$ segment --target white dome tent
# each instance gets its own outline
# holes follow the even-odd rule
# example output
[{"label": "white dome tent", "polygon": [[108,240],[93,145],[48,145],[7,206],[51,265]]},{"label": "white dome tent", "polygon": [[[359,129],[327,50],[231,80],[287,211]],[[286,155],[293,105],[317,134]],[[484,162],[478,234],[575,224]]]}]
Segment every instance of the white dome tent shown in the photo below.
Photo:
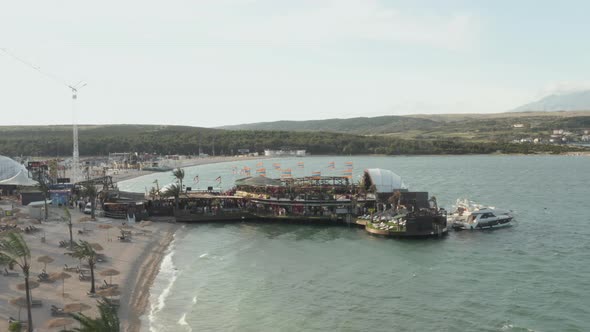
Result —
[{"label": "white dome tent", "polygon": [[389,170],[382,169],[376,168],[366,169],[364,172],[364,178],[370,180],[367,186],[375,185],[375,194],[386,193],[392,193],[397,190],[404,191],[408,189],[402,180],[400,176]]},{"label": "white dome tent", "polygon": [[26,174],[27,172],[26,168],[22,165],[16,161],[8,157],[0,155],[0,181],[12,178],[19,174],[19,172],[23,172]]}]

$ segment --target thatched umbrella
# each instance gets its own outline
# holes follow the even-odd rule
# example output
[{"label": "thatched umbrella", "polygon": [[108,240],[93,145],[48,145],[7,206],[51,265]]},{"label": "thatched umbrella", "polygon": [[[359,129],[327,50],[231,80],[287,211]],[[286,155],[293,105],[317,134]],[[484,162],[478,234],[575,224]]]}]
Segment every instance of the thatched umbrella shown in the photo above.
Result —
[{"label": "thatched umbrella", "polygon": [[99,274],[102,276],[109,276],[110,278],[110,284],[112,284],[112,276],[115,276],[120,274],[120,272],[119,271],[112,268],[109,268],[109,269],[102,271]]},{"label": "thatched umbrella", "polygon": [[[40,283],[36,281],[30,280],[29,283],[29,289],[34,289],[40,286]],[[17,285],[17,289],[22,291],[26,289],[26,284],[24,283],[22,283]]]},{"label": "thatched umbrella", "polygon": [[65,296],[65,279],[67,279],[71,278],[71,275],[67,273],[61,271],[59,272],[55,272],[50,274],[50,279],[55,280],[62,280],[62,298],[66,297]]},{"label": "thatched umbrella", "polygon": [[46,255],[44,256],[42,256],[37,259],[37,262],[44,263],[44,269],[42,270],[46,270],[46,265],[49,263],[51,263],[55,260],[51,257]]},{"label": "thatched umbrella", "polygon": [[81,312],[92,308],[92,307],[86,304],[82,303],[69,303],[71,304],[66,304],[63,309],[64,312],[67,313]]},{"label": "thatched umbrella", "polygon": [[91,218],[86,216],[80,218],[79,217],[78,222],[87,222],[91,220]]},{"label": "thatched umbrella", "polygon": [[[29,283],[29,287],[31,299],[32,299],[32,289],[38,288],[40,285],[40,283],[36,281],[30,280]],[[26,284],[24,283],[22,283],[17,285],[17,289],[22,291],[25,290],[26,290]]]},{"label": "thatched umbrella", "polygon": [[101,244],[97,243],[90,243],[90,245],[93,249],[97,251],[101,251],[104,250],[104,249]]},{"label": "thatched umbrella", "polygon": [[26,298],[23,296],[15,298],[14,298],[9,301],[9,303],[19,308],[18,315],[18,319],[20,322],[20,316],[21,310],[22,308],[26,308],[27,306]]},{"label": "thatched umbrella", "polygon": [[143,220],[145,221],[141,221],[139,225],[140,227],[144,227],[149,226],[153,223],[152,222],[148,220]]},{"label": "thatched umbrella", "polygon": [[109,239],[109,229],[113,227],[112,225],[108,224],[102,224],[98,226],[98,227],[102,229],[106,229],[107,231],[107,242]]},{"label": "thatched umbrella", "polygon": [[73,319],[69,318],[62,317],[60,318],[55,318],[48,321],[45,325],[48,328],[53,328],[62,327],[65,331],[67,326],[76,322]]}]

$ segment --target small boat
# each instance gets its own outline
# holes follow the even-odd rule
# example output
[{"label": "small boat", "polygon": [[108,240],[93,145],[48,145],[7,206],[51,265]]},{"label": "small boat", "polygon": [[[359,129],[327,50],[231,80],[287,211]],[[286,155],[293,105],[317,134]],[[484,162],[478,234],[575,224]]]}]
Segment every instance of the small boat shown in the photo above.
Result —
[{"label": "small boat", "polygon": [[508,226],[513,219],[513,216],[507,211],[497,209],[493,207],[487,207],[465,200],[457,200],[456,209],[454,212],[448,215],[448,221],[453,229],[457,230],[490,228]]}]

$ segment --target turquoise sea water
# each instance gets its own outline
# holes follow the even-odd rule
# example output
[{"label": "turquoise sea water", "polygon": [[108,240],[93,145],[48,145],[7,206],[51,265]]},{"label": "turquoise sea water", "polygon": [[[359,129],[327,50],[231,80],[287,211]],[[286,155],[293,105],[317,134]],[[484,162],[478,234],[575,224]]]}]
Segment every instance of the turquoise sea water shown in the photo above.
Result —
[{"label": "turquoise sea water", "polygon": [[[283,160],[264,160],[269,176],[279,174],[271,172],[273,162],[280,162],[283,168],[292,167],[295,177],[317,170],[329,173],[328,162],[335,161],[337,172],[343,170],[345,161],[353,161],[355,177],[368,167],[387,168],[399,173],[412,190],[424,190],[437,197],[440,204],[449,208],[457,197],[467,197],[477,202],[513,210],[517,221],[513,227],[497,230],[473,232],[451,232],[445,239],[413,240],[397,240],[374,237],[357,228],[253,223],[186,225],[179,231],[152,289],[152,306],[144,320],[145,331],[488,331],[589,331],[590,324],[590,158],[557,156],[466,156],[426,157],[313,157]],[[215,178],[222,176],[222,187],[229,187],[233,181],[232,167],[248,166],[255,170],[257,161],[199,166],[185,169],[189,183],[198,173],[201,187],[215,184]],[[143,191],[157,178],[162,185],[173,181],[170,173],[153,175],[121,183],[121,189]],[[305,169],[296,168],[299,161],[305,162]]]}]

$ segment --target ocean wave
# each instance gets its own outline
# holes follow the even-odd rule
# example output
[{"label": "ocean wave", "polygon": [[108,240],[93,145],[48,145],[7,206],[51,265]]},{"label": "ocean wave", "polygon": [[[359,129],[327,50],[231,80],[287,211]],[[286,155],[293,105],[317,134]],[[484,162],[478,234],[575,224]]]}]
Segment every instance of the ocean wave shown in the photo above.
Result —
[{"label": "ocean wave", "polygon": [[150,312],[148,316],[148,320],[150,325],[150,331],[157,331],[156,324],[156,315],[165,307],[166,301],[178,277],[178,272],[173,262],[173,258],[175,253],[175,239],[171,243],[165,256],[160,266],[160,270],[154,284],[162,284],[168,281],[168,282],[159,295],[155,299],[155,292],[152,293],[151,306]]},{"label": "ocean wave", "polygon": [[177,323],[182,326],[186,326],[188,332],[192,332],[192,327],[187,323],[186,318],[187,313],[185,312],[178,321]]}]

